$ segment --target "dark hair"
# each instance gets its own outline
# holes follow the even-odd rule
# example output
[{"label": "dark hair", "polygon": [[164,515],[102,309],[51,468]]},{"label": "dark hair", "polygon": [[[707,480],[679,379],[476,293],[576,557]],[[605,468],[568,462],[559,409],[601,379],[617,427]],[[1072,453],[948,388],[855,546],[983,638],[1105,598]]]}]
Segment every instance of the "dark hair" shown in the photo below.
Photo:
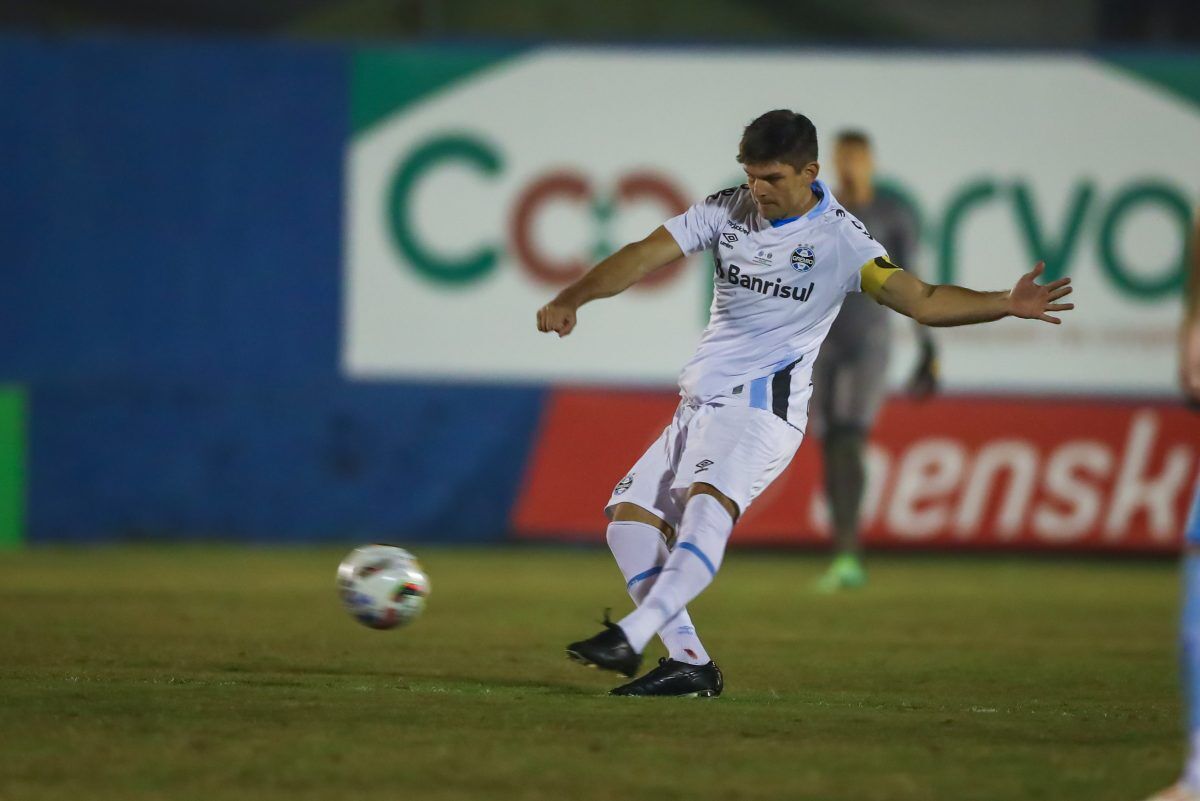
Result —
[{"label": "dark hair", "polygon": [[738,161],[743,164],[760,164],[772,162],[788,163],[798,170],[818,158],[818,144],[815,126],[806,116],[784,109],[766,112],[745,127],[739,148]]},{"label": "dark hair", "polygon": [[837,143],[844,144],[859,145],[869,150],[871,147],[871,141],[869,135],[864,131],[860,129],[847,129],[839,132],[836,138]]}]

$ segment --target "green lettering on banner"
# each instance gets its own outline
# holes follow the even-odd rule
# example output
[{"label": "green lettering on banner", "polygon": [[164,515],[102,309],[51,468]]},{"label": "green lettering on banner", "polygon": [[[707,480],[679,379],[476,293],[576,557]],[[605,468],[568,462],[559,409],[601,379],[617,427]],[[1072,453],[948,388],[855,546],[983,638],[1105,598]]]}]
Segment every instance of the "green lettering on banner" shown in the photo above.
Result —
[{"label": "green lettering on banner", "polygon": [[612,221],[616,212],[616,203],[611,199],[602,199],[598,198],[593,201],[591,209],[600,232],[591,253],[592,260],[595,264],[613,254],[619,248],[611,243],[611,233]]},{"label": "green lettering on banner", "polygon": [[26,453],[25,412],[25,399],[23,390],[16,387],[0,387],[0,550],[18,548],[24,540],[25,468]]},{"label": "green lettering on banner", "polygon": [[472,254],[457,260],[441,257],[422,246],[410,220],[411,198],[418,182],[439,164],[455,161],[463,162],[490,176],[496,176],[502,169],[502,162],[496,151],[478,139],[460,134],[439,137],[423,143],[410,153],[393,178],[387,201],[387,213],[393,241],[400,253],[420,275],[436,282],[448,284],[463,284],[481,278],[497,266],[499,257],[495,248],[484,247]]},{"label": "green lettering on banner", "polygon": [[1078,184],[1073,191],[1064,230],[1057,243],[1051,241],[1045,235],[1038,221],[1038,215],[1031,192],[1023,181],[1013,186],[1015,208],[1019,225],[1029,250],[1031,263],[1040,260],[1045,262],[1044,282],[1054,281],[1066,275],[1095,192],[1094,186],[1089,182]]},{"label": "green lettering on banner", "polygon": [[953,196],[945,213],[940,234],[938,261],[938,283],[946,284],[955,282],[956,266],[956,251],[958,230],[972,209],[993,199],[999,191],[999,185],[991,178],[981,178],[968,183]]},{"label": "green lettering on banner", "polygon": [[[1190,211],[1188,201],[1178,192],[1166,184],[1148,181],[1126,187],[1115,199],[1104,214],[1100,231],[1100,263],[1103,270],[1116,285],[1142,300],[1152,300],[1164,295],[1181,292],[1186,270],[1186,250],[1190,224]],[[1145,278],[1129,271],[1121,261],[1117,246],[1117,239],[1121,222],[1136,208],[1144,205],[1158,205],[1167,211],[1179,226],[1179,247],[1178,256],[1161,275]]]}]

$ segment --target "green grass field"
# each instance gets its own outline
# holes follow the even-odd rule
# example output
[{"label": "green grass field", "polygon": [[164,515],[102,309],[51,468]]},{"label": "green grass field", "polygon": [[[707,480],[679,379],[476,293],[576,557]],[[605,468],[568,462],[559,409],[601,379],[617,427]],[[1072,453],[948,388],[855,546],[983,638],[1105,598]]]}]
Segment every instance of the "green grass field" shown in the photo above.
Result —
[{"label": "green grass field", "polygon": [[1174,777],[1180,754],[1175,654],[1176,569],[1171,564],[921,557],[876,559],[868,588],[855,595],[821,598],[807,589],[824,562],[793,555],[733,553],[715,584],[692,609],[702,636],[726,672],[727,692],[720,700],[607,698],[616,678],[566,661],[563,644],[595,631],[603,606],[629,607],[615,567],[601,550],[420,550],[434,587],[429,610],[412,629],[380,633],[359,626],[340,609],[332,584],[340,550],[187,547],[42,550],[0,556],[0,799],[47,799],[423,799],[884,799],[1073,799],[1137,801]]}]

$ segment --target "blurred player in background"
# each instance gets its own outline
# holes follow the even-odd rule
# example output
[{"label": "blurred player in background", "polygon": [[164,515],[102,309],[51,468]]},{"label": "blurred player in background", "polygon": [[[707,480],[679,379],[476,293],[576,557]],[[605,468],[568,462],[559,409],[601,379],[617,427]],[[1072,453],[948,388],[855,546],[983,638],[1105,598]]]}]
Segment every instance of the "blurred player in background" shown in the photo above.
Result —
[{"label": "blurred player in background", "polygon": [[[1177,784],[1154,796],[1150,801],[1200,801],[1200,484],[1195,493],[1185,532],[1184,594],[1180,625],[1183,687],[1187,705],[1186,721],[1188,738],[1187,755],[1183,776]],[[1194,409],[1200,410],[1200,208],[1194,221],[1190,251],[1190,272],[1185,290],[1185,304],[1179,343],[1180,384],[1186,399]]]},{"label": "blurred player in background", "polygon": [[[865,293],[848,293],[817,359],[813,374],[814,383],[810,414],[813,433],[821,440],[825,480],[835,552],[835,560],[816,585],[819,591],[829,592],[862,586],[867,578],[860,557],[859,531],[866,475],[864,463],[866,443],[875,418],[887,390],[887,370],[891,346],[891,313]],[[895,262],[912,271],[920,238],[919,224],[912,209],[897,196],[877,191],[872,145],[866,132],[849,130],[837,134],[833,156],[837,182],[836,195],[846,209],[868,228]],[[918,324],[915,328],[921,356],[907,389],[921,399],[937,391],[938,365],[934,343],[929,329]]]},{"label": "blurred player in background", "polygon": [[670,424],[614,488],[606,506],[608,543],[637,608],[593,637],[567,645],[567,655],[581,663],[635,676],[648,643],[658,634],[670,654],[656,669],[612,691],[616,695],[720,695],[722,675],[702,644],[685,607],[716,577],[736,520],[791,461],[807,426],[812,364],[847,293],[866,292],[882,305],[931,325],[963,325],[1016,317],[1059,323],[1053,313],[1072,309],[1074,304],[1057,302],[1071,292],[1069,277],[1038,286],[1043,264],[1021,277],[1010,291],[980,292],[952,285],[929,286],[891,262],[885,249],[820,180],[816,129],[806,116],[777,109],[762,115],[745,128],[737,154],[748,183],[717,192],[600,262],[537,312],[537,330],[567,336],[576,328],[578,309],[588,302],[613,296],[681,257],[708,249],[714,256],[714,298],[710,320],[680,378],[681,401]]}]

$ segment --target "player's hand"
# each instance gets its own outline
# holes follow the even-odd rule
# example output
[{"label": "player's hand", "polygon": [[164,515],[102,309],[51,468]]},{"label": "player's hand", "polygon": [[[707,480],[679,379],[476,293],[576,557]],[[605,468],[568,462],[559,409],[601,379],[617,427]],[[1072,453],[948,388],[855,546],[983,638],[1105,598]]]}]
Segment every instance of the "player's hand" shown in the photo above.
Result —
[{"label": "player's hand", "polygon": [[1193,406],[1200,404],[1200,315],[1193,319],[1185,321],[1180,330],[1180,350],[1179,375],[1181,387],[1185,395]]},{"label": "player's hand", "polygon": [[1035,280],[1044,273],[1044,262],[1039,261],[1031,271],[1020,278],[1009,294],[1009,315],[1027,319],[1035,319],[1054,324],[1061,324],[1061,319],[1048,313],[1073,310],[1075,304],[1055,302],[1072,292],[1070,277],[1061,278],[1049,284],[1039,285]]},{"label": "player's hand", "polygon": [[919,401],[927,399],[939,390],[939,365],[935,348],[932,341],[926,339],[921,342],[921,354],[915,370],[907,385],[907,392],[913,398]]},{"label": "player's hand", "polygon": [[576,307],[555,299],[537,311],[537,327],[540,332],[556,332],[561,338],[570,334],[576,326]]}]

